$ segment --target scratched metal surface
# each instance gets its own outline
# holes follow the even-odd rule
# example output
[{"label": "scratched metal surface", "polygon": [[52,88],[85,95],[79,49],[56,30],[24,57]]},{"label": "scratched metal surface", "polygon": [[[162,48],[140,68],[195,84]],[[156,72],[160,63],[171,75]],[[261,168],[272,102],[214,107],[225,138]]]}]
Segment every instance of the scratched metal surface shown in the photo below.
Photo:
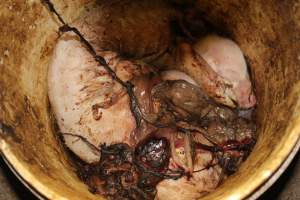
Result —
[{"label": "scratched metal surface", "polygon": [[[300,187],[299,189],[300,181],[300,155],[299,152],[293,161],[286,171],[279,179],[259,200],[300,200]],[[27,188],[22,185],[22,184],[14,175],[9,169],[0,157],[0,200],[39,200],[33,196]]]}]

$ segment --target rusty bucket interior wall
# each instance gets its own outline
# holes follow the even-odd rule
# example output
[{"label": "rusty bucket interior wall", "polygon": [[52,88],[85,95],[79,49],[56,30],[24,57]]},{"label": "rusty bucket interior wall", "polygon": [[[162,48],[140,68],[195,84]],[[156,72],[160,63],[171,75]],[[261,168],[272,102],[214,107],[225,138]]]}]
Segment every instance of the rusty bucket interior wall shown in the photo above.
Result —
[{"label": "rusty bucket interior wall", "polygon": [[[1,152],[21,176],[28,183],[40,193],[48,198],[55,199],[97,199],[101,197],[90,194],[86,186],[77,177],[54,133],[53,120],[50,110],[47,94],[47,68],[55,42],[59,36],[58,32],[59,22],[38,0],[16,1],[9,1],[1,1],[0,6],[0,122],[4,123],[0,141]],[[300,37],[300,4],[297,0],[284,1],[270,0],[266,1],[256,0],[251,1],[241,0],[228,1],[224,0],[213,1],[209,0],[198,0],[197,7],[206,19],[223,30],[240,45],[251,68],[251,73],[255,83],[258,104],[259,138],[253,152],[237,173],[232,176],[214,192],[203,198],[216,200],[227,199],[240,199],[247,196],[252,192],[278,168],[295,144],[299,136],[300,126]],[[78,16],[82,7],[91,0],[66,1],[52,0],[58,10],[69,22]]]}]

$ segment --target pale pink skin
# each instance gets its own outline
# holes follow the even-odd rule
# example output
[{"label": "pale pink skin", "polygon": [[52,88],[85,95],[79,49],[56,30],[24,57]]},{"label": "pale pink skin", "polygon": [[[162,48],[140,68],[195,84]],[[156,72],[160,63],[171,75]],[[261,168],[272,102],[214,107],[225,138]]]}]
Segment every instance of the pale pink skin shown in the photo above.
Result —
[{"label": "pale pink skin", "polygon": [[[52,60],[48,72],[49,99],[61,132],[66,133],[64,137],[66,145],[77,155],[83,160],[89,163],[97,162],[100,159],[99,150],[100,145],[105,143],[108,145],[116,143],[126,143],[132,145],[132,135],[136,127],[136,123],[129,106],[129,98],[124,88],[111,79],[110,75],[97,63],[81,43],[70,33],[64,35],[58,42],[55,48]],[[102,55],[123,81],[130,80],[137,72],[137,68],[132,62],[120,59],[115,52],[97,52]],[[107,95],[110,96],[121,92],[123,93],[119,100],[112,106],[105,109],[99,108],[98,111],[103,115],[98,119],[94,119],[92,108],[94,104],[103,102],[107,99]],[[183,79],[188,81],[194,83],[190,77],[183,73],[175,70],[163,72],[164,80],[168,80]],[[85,138],[87,142],[80,140],[78,136]]]},{"label": "pale pink skin", "polygon": [[176,70],[165,70],[167,71],[162,71],[161,74],[160,74],[163,80],[184,80],[192,84],[197,85],[197,83],[189,76],[183,72]]},{"label": "pale pink skin", "polygon": [[231,40],[215,35],[210,35],[202,39],[201,39],[193,45],[195,52],[199,54],[210,66],[217,74],[226,80],[233,85],[233,95],[230,97],[235,100],[240,108],[248,108],[253,107],[256,103],[256,99],[254,95],[251,83],[249,77],[246,64],[245,59],[241,50],[237,44]]},{"label": "pale pink skin", "polygon": [[[65,135],[65,141],[67,146],[82,159],[89,163],[96,162],[100,159],[99,153],[94,150],[104,143],[108,144],[119,143],[130,143],[130,135],[136,126],[135,121],[129,106],[129,98],[124,89],[119,84],[112,80],[111,76],[107,73],[103,67],[99,66],[79,40],[70,38],[69,32],[59,40],[54,51],[52,61],[49,67],[48,75],[49,99],[61,132],[80,136],[85,138],[91,145],[88,145],[76,136],[69,135]],[[110,65],[124,81],[128,80],[133,74],[132,69],[134,65],[127,61],[119,61],[115,53],[101,53]],[[92,106],[98,103],[108,100],[107,97],[118,93],[122,94],[118,101],[112,106],[106,109],[98,108],[99,119],[94,118]]]},{"label": "pale pink skin", "polygon": [[[91,108],[95,103],[99,103],[103,101],[107,93],[116,93],[121,89],[120,85],[112,81],[110,77],[103,68],[99,67],[79,41],[70,39],[66,36],[60,39],[56,46],[48,74],[49,98],[60,129],[62,133],[70,133],[74,135],[65,134],[64,137],[65,143],[75,154],[88,163],[96,162],[100,160],[100,144],[128,143],[132,145],[130,139],[134,130],[136,127],[134,118],[129,107],[129,99],[127,93],[109,109],[100,109],[102,116],[99,120],[94,120]],[[175,180],[163,180],[157,187],[157,199],[195,199],[216,188],[220,181],[222,170],[217,166],[194,174],[190,181],[185,177]],[[99,52],[111,65],[123,80],[129,80],[134,75],[131,69],[135,66],[128,61],[121,61],[113,52]],[[175,70],[163,71],[161,75],[163,80],[185,80],[193,84],[197,84],[194,80],[184,73]],[[193,170],[199,170],[206,166],[212,159],[210,152],[197,152],[197,158],[194,162]],[[171,159],[170,168],[176,168],[180,162],[176,162]],[[176,133],[164,133],[165,138],[169,136]],[[74,134],[85,138],[87,142],[83,141]],[[174,193],[174,191],[178,191],[176,196],[168,195]]]},{"label": "pale pink skin", "polygon": [[[77,155],[83,160],[89,163],[97,162],[100,158],[99,152],[101,144],[127,143],[131,145],[131,138],[136,126],[135,120],[131,112],[129,105],[129,97],[119,84],[112,80],[109,74],[97,64],[81,43],[71,34],[67,34],[59,40],[56,46],[48,75],[49,97],[57,122],[62,133],[70,133],[63,136],[67,146]],[[201,55],[216,73],[228,81],[233,84],[233,94],[232,99],[236,100],[240,108],[250,108],[256,104],[256,99],[252,92],[251,83],[248,75],[245,61],[241,52],[237,45],[231,41],[217,36],[208,36],[193,46],[194,50]],[[222,171],[219,166],[216,166],[200,172],[194,173],[192,178],[189,180],[185,177],[175,180],[165,180],[158,184],[156,199],[197,199],[205,193],[211,191],[217,187],[221,179]],[[135,65],[128,61],[121,60],[115,52],[99,52],[116,72],[119,77],[124,81],[129,80],[134,76]],[[99,113],[102,112],[100,119],[95,119],[92,110],[92,105],[105,101],[107,95],[113,95],[121,91],[123,93],[119,100],[112,106],[106,109],[99,109]],[[162,72],[161,77],[165,80],[185,80],[196,85],[195,81],[185,73],[174,70]],[[195,153],[197,158],[194,162],[193,170],[199,170],[206,166],[212,159],[210,152],[203,151]],[[175,167],[179,164],[171,160],[170,166]],[[78,136],[85,138],[88,143],[78,139]]]}]

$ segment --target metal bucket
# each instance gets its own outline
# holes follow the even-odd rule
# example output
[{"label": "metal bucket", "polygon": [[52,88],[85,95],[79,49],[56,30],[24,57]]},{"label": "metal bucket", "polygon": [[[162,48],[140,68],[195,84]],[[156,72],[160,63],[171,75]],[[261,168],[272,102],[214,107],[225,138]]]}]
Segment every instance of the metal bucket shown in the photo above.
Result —
[{"label": "metal bucket", "polygon": [[[199,0],[199,10],[214,24],[223,28],[241,47],[251,68],[258,98],[259,139],[251,155],[236,173],[227,179],[219,188],[201,199],[228,200],[254,199],[273,183],[286,167],[299,148],[300,118],[300,6],[297,0],[283,1],[270,0],[266,1],[256,0],[251,1],[241,0],[230,1],[224,0],[213,1],[209,0]],[[0,137],[0,150],[7,162],[24,183],[41,198],[83,200],[101,199],[101,197],[90,193],[85,185],[80,181],[54,133],[53,119],[49,106],[47,94],[47,69],[58,34],[59,23],[38,0],[15,1],[1,1],[0,8],[0,121],[3,125]],[[54,0],[55,5],[69,23],[78,16],[85,4],[91,0],[63,1]]]}]

